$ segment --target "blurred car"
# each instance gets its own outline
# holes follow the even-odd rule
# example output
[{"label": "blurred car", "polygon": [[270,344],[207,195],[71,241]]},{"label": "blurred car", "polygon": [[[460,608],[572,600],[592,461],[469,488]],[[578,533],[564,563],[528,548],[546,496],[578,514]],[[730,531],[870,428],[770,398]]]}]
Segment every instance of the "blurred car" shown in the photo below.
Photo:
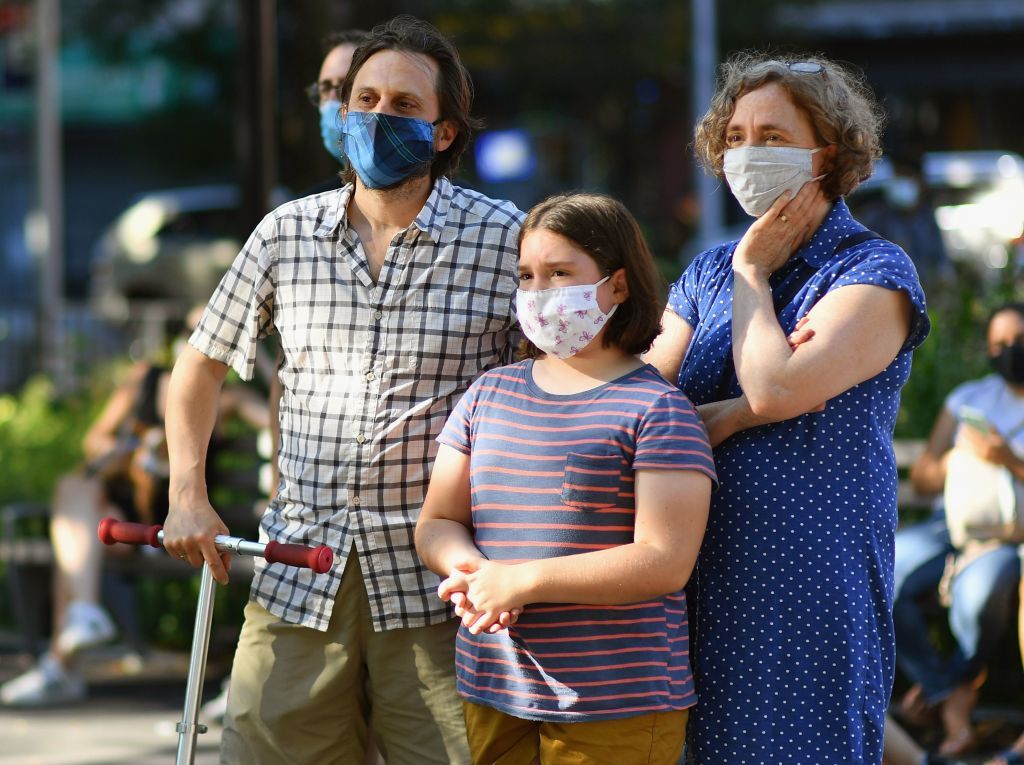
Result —
[{"label": "blurred car", "polygon": [[[950,259],[966,263],[982,269],[1000,269],[1006,267],[1017,248],[1024,233],[1024,157],[1012,152],[996,151],[962,151],[958,152],[928,152],[922,156],[922,175],[929,192],[945,248]],[[870,200],[884,194],[887,185],[894,182],[895,175],[889,159],[883,158],[876,164],[874,174],[851,194],[849,203],[856,216],[858,207]]]},{"label": "blurred car", "polygon": [[[240,238],[241,194],[238,188],[226,184],[173,189],[143,194],[118,216],[96,242],[92,262],[91,299],[100,313],[109,317],[126,317],[134,303],[165,302],[187,306],[207,301],[243,245]],[[284,191],[275,192],[275,205],[285,198]]]}]

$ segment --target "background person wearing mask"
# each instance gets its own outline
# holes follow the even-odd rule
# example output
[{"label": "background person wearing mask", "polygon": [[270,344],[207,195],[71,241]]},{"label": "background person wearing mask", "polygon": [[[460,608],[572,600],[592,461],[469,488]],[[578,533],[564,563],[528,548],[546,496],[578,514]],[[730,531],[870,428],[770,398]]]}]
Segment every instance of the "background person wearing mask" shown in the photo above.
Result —
[{"label": "background person wearing mask", "polygon": [[935,209],[922,173],[920,154],[894,154],[892,161],[894,176],[885,182],[879,197],[857,209],[858,219],[866,226],[903,248],[914,262],[926,294],[930,297],[941,294],[943,287],[951,283],[954,277],[953,265],[948,256],[935,215]]},{"label": "background person wearing mask", "polygon": [[455,402],[480,373],[512,357],[518,235],[523,215],[514,205],[454,186],[449,181],[473,130],[471,79],[451,42],[426,23],[404,15],[375,28],[356,51],[342,92],[345,155],[351,164],[344,189],[299,199],[274,210],[260,224],[221,283],[172,374],[167,417],[171,474],[170,508],[165,529],[165,548],[197,566],[205,561],[220,582],[227,574],[212,537],[229,531],[211,506],[196,465],[201,465],[215,398],[229,365],[248,378],[259,339],[276,332],[283,350],[279,489],[261,523],[261,538],[283,542],[330,545],[338,565],[324,575],[259,562],[232,670],[221,756],[224,763],[361,762],[372,716],[374,738],[389,765],[469,762],[465,725],[454,682],[456,619],[435,594],[440,581],[415,555],[413,534],[437,447],[436,438]]},{"label": "background person wearing mask", "polygon": [[345,164],[342,150],[340,94],[356,48],[368,35],[364,30],[354,29],[330,34],[324,41],[325,56],[322,62],[317,81],[307,86],[307,96],[320,113],[320,132],[324,149],[338,162],[339,170],[329,178],[303,191],[298,197],[303,197],[325,191],[339,189],[343,186],[340,169]]},{"label": "background person wearing mask", "polygon": [[[694,140],[704,165],[727,180],[731,191],[754,221],[741,240],[723,244],[698,256],[671,290],[663,328],[648,358],[698,406],[709,431],[720,479],[697,569],[695,672],[699,701],[689,732],[700,765],[803,763],[880,764],[884,721],[894,676],[894,644],[891,613],[892,541],[897,519],[897,475],[891,440],[902,387],[909,375],[912,351],[925,339],[929,327],[923,293],[908,255],[855,222],[842,198],[866,178],[879,154],[880,110],[862,78],[831,60],[740,53],[724,63],[716,92]],[[809,337],[793,348],[797,327]]]},{"label": "background person wearing mask", "polygon": [[[894,611],[898,664],[913,684],[897,708],[906,721],[920,724],[929,721],[931,711],[939,710],[945,737],[938,751],[949,756],[965,754],[978,745],[970,717],[994,649],[1013,621],[1012,610],[1020,578],[1021,561],[1017,545],[1009,543],[970,543],[961,550],[954,549],[944,517],[937,517],[900,531],[896,536],[895,556],[896,576]],[[1008,303],[994,310],[986,326],[987,351],[994,373],[959,385],[950,393],[933,426],[925,451],[913,466],[911,476],[915,489],[922,494],[941,494],[946,483],[950,455],[954,447],[967,450],[982,460],[1005,466],[1018,481],[1024,481],[1024,303]],[[949,624],[956,646],[953,656],[944,658],[930,637],[921,599],[936,601],[950,552],[960,556],[948,588]]]}]

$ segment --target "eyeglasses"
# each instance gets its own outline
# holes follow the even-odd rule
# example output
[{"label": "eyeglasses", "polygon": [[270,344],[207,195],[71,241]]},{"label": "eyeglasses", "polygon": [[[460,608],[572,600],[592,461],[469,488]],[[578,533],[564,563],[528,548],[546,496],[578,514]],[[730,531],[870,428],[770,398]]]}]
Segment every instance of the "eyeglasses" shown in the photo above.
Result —
[{"label": "eyeglasses", "polygon": [[322,102],[330,100],[332,93],[340,102],[342,89],[344,82],[343,78],[338,80],[323,80],[318,82],[314,82],[305,87],[305,93],[312,104],[319,107]]},{"label": "eyeglasses", "polygon": [[791,71],[804,74],[816,74],[825,72],[824,66],[817,62],[799,61],[797,62],[789,62],[788,67]]}]

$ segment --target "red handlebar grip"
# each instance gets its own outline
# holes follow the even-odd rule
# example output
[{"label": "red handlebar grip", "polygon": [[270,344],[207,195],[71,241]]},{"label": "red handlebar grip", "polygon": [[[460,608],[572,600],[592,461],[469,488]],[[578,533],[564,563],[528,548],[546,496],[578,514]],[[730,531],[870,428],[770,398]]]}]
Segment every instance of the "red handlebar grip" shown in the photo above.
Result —
[{"label": "red handlebar grip", "polygon": [[272,541],[266,544],[264,556],[267,561],[271,563],[279,562],[289,565],[308,568],[317,573],[324,573],[330,569],[333,564],[333,552],[327,545],[321,545],[314,548],[296,544],[284,544]]},{"label": "red handlebar grip", "polygon": [[141,545],[147,545],[157,548],[161,547],[157,534],[162,530],[162,525],[149,525],[119,521],[111,517],[102,519],[98,527],[98,537],[105,545],[111,545],[117,542]]}]

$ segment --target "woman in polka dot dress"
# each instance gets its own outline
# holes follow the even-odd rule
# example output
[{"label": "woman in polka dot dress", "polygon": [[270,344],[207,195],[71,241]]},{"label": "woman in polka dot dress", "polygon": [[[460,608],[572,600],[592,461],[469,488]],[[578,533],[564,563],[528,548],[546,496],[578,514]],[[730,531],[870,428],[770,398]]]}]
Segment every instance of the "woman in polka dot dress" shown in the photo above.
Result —
[{"label": "woman in polka dot dress", "polygon": [[698,568],[695,663],[699,701],[691,726],[691,754],[700,765],[815,765],[881,763],[883,723],[894,674],[892,607],[897,476],[891,440],[902,387],[910,372],[912,350],[925,339],[929,326],[923,294],[912,262],[900,248],[868,231],[853,219],[842,197],[868,176],[879,153],[880,113],[870,92],[853,73],[828,60],[740,54],[724,64],[712,105],[697,129],[696,147],[706,166],[727,180],[733,195],[755,220],[743,238],[703,252],[672,287],[662,335],[647,358],[699,405],[713,444],[721,488],[716,494]]}]

